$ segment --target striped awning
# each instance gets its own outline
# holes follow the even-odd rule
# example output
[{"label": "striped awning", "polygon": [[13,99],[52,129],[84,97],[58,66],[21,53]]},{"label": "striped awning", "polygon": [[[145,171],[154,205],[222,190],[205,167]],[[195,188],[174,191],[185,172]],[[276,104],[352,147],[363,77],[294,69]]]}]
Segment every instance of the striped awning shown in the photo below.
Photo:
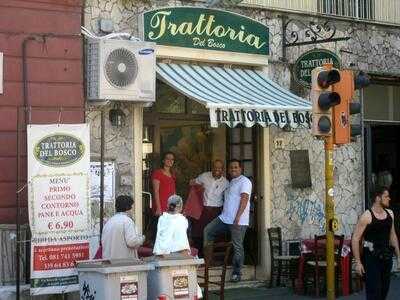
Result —
[{"label": "striped awning", "polygon": [[311,107],[310,102],[293,94],[266,77],[264,73],[256,70],[239,68],[226,68],[222,67],[179,63],[157,63],[157,77],[186,96],[205,105],[209,109],[211,126],[216,127],[223,123],[233,128],[240,123],[247,127],[259,124],[264,127],[272,125],[283,127],[288,125],[293,128],[310,126],[310,113]]}]

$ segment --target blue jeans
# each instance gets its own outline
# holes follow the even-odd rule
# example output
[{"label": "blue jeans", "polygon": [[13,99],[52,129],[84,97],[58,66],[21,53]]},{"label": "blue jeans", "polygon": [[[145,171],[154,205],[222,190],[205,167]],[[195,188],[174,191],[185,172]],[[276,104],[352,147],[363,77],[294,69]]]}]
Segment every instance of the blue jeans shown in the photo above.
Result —
[{"label": "blue jeans", "polygon": [[244,259],[244,255],[243,240],[248,226],[227,224],[221,221],[221,220],[218,216],[206,226],[204,230],[204,246],[205,246],[213,242],[217,236],[229,231],[231,235],[232,242],[233,248],[233,257],[232,261],[233,267],[233,274],[241,275],[241,269],[243,265]]}]

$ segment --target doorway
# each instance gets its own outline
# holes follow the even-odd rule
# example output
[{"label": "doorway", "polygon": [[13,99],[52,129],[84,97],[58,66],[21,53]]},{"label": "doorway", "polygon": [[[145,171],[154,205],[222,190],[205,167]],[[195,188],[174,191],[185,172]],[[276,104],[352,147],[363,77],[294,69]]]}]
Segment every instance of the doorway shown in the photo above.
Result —
[{"label": "doorway", "polygon": [[391,200],[390,207],[394,211],[395,227],[397,235],[400,238],[400,123],[374,123],[365,125],[365,168],[366,172],[365,205],[367,209],[372,204],[374,188],[378,185],[389,187]]},{"label": "doorway", "polygon": [[392,204],[400,203],[400,124],[369,124],[365,126],[366,154],[366,200],[367,198],[366,207],[370,206],[374,188],[378,185],[381,185],[389,187],[392,200]]},{"label": "doorway", "polygon": [[259,153],[258,144],[259,128],[256,126],[251,128],[242,127],[232,128],[227,130],[227,162],[231,159],[237,159],[241,161],[243,175],[249,178],[252,183],[252,194],[250,200],[250,209],[249,226],[244,240],[245,256],[245,264],[250,265],[257,266],[259,259],[259,255],[258,251],[259,245],[258,241],[259,237],[258,234],[257,201],[258,199],[257,194],[258,188],[257,184],[258,164],[257,164]]}]

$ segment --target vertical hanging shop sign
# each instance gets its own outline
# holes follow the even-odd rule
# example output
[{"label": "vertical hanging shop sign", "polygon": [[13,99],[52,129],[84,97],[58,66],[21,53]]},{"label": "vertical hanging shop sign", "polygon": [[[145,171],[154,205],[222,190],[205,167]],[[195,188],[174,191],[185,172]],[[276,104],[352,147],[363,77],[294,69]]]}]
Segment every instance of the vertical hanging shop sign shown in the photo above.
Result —
[{"label": "vertical hanging shop sign", "polygon": [[90,173],[90,137],[88,124],[59,124],[57,125],[29,125],[27,130],[28,148],[28,197],[29,219],[32,235],[31,258],[31,295],[63,293],[79,290],[78,278],[75,266],[75,261],[89,259],[89,234],[91,226],[89,177]]}]

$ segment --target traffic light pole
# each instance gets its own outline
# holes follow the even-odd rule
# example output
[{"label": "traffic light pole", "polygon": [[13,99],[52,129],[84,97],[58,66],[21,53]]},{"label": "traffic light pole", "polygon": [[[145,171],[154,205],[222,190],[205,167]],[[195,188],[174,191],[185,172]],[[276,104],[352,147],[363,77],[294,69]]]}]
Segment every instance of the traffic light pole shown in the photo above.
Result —
[{"label": "traffic light pole", "polygon": [[335,287],[334,244],[334,233],[333,229],[334,211],[334,196],[333,192],[334,186],[334,179],[333,175],[334,167],[334,162],[333,155],[334,149],[333,136],[326,136],[325,139],[325,207],[326,229],[326,254],[327,266],[326,273],[327,283],[327,300],[335,300]]}]

